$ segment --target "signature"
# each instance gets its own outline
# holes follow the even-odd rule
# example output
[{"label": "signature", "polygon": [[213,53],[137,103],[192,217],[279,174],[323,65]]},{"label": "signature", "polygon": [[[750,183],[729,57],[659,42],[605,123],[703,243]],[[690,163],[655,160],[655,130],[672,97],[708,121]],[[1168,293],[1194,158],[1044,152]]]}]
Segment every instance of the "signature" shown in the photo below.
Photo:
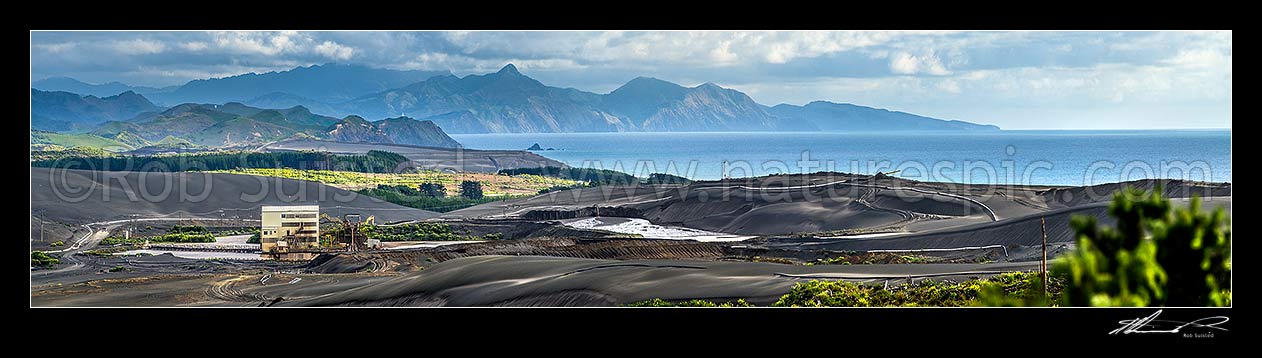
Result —
[{"label": "signature", "polygon": [[1118,323],[1123,325],[1108,334],[1157,333],[1175,334],[1186,328],[1217,329],[1215,330],[1227,331],[1227,329],[1217,326],[1228,321],[1228,317],[1224,316],[1216,316],[1203,318],[1188,322],[1184,322],[1168,320],[1160,320],[1156,319],[1163,311],[1159,310],[1154,313],[1144,318],[1121,320]]}]

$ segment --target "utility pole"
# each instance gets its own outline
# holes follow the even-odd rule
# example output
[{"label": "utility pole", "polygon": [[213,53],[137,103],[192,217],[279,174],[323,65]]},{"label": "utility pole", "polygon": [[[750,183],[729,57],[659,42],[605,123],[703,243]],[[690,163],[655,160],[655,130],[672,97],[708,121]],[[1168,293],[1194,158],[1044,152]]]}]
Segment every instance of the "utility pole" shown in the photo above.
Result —
[{"label": "utility pole", "polygon": [[1044,297],[1047,297],[1048,274],[1047,269],[1047,237],[1046,233],[1045,216],[1040,216],[1040,222],[1042,233],[1042,258],[1040,268],[1041,266],[1041,276],[1043,284],[1043,289]]},{"label": "utility pole", "polygon": [[356,251],[355,238],[355,232],[357,231],[360,221],[360,214],[345,214],[344,217],[344,221],[346,228],[350,230],[350,243],[347,248],[348,252],[352,252]]}]

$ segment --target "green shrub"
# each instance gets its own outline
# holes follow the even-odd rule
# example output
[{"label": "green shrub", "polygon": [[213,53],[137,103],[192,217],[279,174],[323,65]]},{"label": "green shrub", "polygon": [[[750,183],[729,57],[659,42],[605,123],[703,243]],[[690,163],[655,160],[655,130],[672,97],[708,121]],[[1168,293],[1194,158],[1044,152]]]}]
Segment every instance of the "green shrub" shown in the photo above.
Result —
[{"label": "green shrub", "polygon": [[421,193],[427,196],[435,198],[441,198],[446,196],[446,188],[442,184],[436,183],[424,183],[419,185],[419,189]]},{"label": "green shrub", "polygon": [[625,307],[754,307],[743,299],[739,299],[735,301],[729,301],[721,303],[697,299],[677,302],[671,302],[657,298],[653,299],[629,304]]},{"label": "green shrub", "polygon": [[209,233],[200,234],[180,233],[171,233],[163,235],[147,238],[152,243],[211,243],[216,242],[214,235]]},{"label": "green shrub", "polygon": [[[1014,272],[996,275],[986,280],[969,280],[957,283],[945,281],[924,280],[916,283],[897,286],[869,285],[843,281],[814,280],[797,284],[773,305],[779,307],[873,307],[890,306],[913,307],[917,306],[946,307],[976,306],[999,302],[1016,302],[1032,295],[1041,295],[1042,288],[1038,273]],[[1054,298],[1059,291],[1050,291],[1050,296]],[[983,292],[987,292],[991,295],[982,300]]]},{"label": "green shrub", "polygon": [[108,237],[100,242],[105,245],[114,245],[123,244],[138,245],[142,244],[147,240],[151,243],[211,243],[216,242],[214,234],[208,232],[204,233],[171,233],[143,238],[134,236],[130,238],[116,237]]},{"label": "green shrub", "polygon": [[460,195],[466,198],[475,200],[482,199],[484,195],[483,194],[482,186],[480,182],[467,180],[461,182],[461,191]]},{"label": "green shrub", "polygon": [[472,199],[464,196],[446,197],[434,197],[426,195],[422,192],[418,192],[418,195],[407,195],[389,186],[376,188],[362,189],[355,192],[403,206],[439,212],[447,212],[461,209],[485,203],[516,198],[522,196],[506,195],[491,197],[481,197],[477,199]]},{"label": "green shrub", "polygon": [[193,234],[206,234],[210,233],[206,227],[202,226],[195,225],[183,226],[177,224],[167,231],[170,233]]},{"label": "green shrub", "polygon": [[[480,237],[460,234],[453,231],[449,225],[441,223],[413,223],[390,226],[364,225],[359,227],[360,231],[366,238],[380,240],[384,242],[391,241],[458,241],[481,240],[496,240],[502,238],[502,234],[495,233]],[[342,228],[332,228],[329,233],[335,233]]]},{"label": "green shrub", "polygon": [[59,241],[61,240],[53,242],[48,246],[54,247],[56,247],[65,246],[64,241]]},{"label": "green shrub", "polygon": [[33,251],[31,255],[32,261],[31,265],[38,267],[50,267],[61,263],[59,259],[41,251]]},{"label": "green shrub", "polygon": [[1049,275],[1046,295],[1044,295],[1042,276],[1036,272],[1029,273],[1006,273],[994,276],[988,280],[991,284],[983,286],[982,290],[979,294],[978,305],[993,307],[1009,307],[1052,306],[1056,297],[1060,296],[1064,289],[1065,278]]},{"label": "green shrub", "polygon": [[1200,211],[1200,198],[1193,198],[1188,207],[1173,209],[1171,203],[1161,195],[1161,188],[1147,193],[1130,187],[1115,195],[1108,212],[1117,219],[1116,227],[1098,226],[1094,217],[1080,216],[1073,219],[1072,224],[1078,235],[1077,248],[1054,265],[1054,271],[1067,277],[1066,293],[1061,304],[1075,306],[1230,306],[1230,230],[1225,212],[1221,207],[1209,212]]},{"label": "green shrub", "polygon": [[588,168],[569,168],[547,167],[537,167],[533,168],[525,168],[503,169],[497,173],[511,176],[516,175],[525,174],[554,177],[587,182],[598,185],[613,184],[630,184],[638,182],[640,179],[628,174],[611,170]]}]

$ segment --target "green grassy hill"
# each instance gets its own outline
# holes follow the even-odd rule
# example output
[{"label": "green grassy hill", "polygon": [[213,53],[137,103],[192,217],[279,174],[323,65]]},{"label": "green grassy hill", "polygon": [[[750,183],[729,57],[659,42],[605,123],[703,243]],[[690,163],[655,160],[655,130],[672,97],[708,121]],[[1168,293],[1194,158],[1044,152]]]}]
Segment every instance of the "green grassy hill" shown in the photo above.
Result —
[{"label": "green grassy hill", "polygon": [[31,130],[30,145],[32,150],[54,150],[67,148],[80,147],[95,148],[113,152],[117,152],[131,150],[136,147],[120,141],[91,134],[70,134],[47,132],[35,130]]}]

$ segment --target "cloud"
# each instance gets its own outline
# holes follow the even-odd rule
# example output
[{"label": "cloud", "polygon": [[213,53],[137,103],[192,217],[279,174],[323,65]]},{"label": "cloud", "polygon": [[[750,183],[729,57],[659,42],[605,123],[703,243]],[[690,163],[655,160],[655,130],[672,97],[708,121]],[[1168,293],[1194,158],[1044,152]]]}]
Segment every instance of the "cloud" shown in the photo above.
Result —
[{"label": "cloud", "polygon": [[47,52],[55,54],[65,52],[77,46],[77,43],[53,43],[49,44],[38,44],[34,46]]},{"label": "cloud", "polygon": [[709,55],[710,59],[716,63],[724,64],[737,62],[741,57],[731,51],[732,43],[729,41],[725,41],[720,43],[717,47],[710,51]]},{"label": "cloud", "polygon": [[345,61],[350,59],[354,52],[354,49],[350,47],[341,45],[331,41],[325,41],[313,48],[315,52],[327,58],[341,60]]},{"label": "cloud", "polygon": [[195,41],[193,42],[187,42],[179,45],[186,50],[195,52],[200,51],[206,50],[209,46],[206,42]]},{"label": "cloud", "polygon": [[1223,53],[1219,51],[1210,49],[1192,49],[1180,51],[1176,56],[1160,61],[1163,63],[1180,67],[1189,68],[1224,68],[1230,71],[1231,63],[1231,55]]},{"label": "cloud", "polygon": [[967,31],[963,32],[905,31],[338,31],[170,31],[32,31],[30,48],[32,80],[63,75],[95,83],[114,81],[151,86],[178,85],[193,79],[280,70],[315,64],[339,62],[394,69],[446,70],[458,75],[490,73],[509,63],[548,85],[606,92],[637,76],[651,76],[689,86],[705,82],[720,83],[746,92],[762,104],[803,103],[818,99],[872,105],[958,117],[1018,121],[994,117],[986,110],[1005,106],[1010,112],[1070,113],[1108,105],[1112,114],[1156,110],[1172,106],[1225,108],[1230,124],[1232,32],[1228,31]]},{"label": "cloud", "polygon": [[891,71],[896,74],[909,75],[921,74],[940,75],[946,75],[951,73],[945,67],[937,56],[931,50],[929,53],[922,55],[914,55],[904,52],[897,53],[891,56],[889,66]]},{"label": "cloud", "polygon": [[294,50],[294,42],[289,38],[295,34],[288,32],[273,33],[261,32],[235,31],[231,32],[212,32],[211,35],[216,46],[230,53],[241,54],[256,54],[268,56],[275,56],[285,52],[290,52]]},{"label": "cloud", "polygon": [[459,49],[461,55],[532,58],[541,57],[564,57],[583,63],[618,64],[643,63],[673,64],[697,66],[725,66],[754,63],[783,64],[797,59],[817,57],[885,44],[909,36],[942,36],[939,32],[864,31],[619,31],[597,32],[531,32],[465,31],[444,33],[444,38]]},{"label": "cloud", "polygon": [[113,47],[117,52],[128,55],[145,55],[161,53],[165,50],[166,46],[165,44],[160,42],[140,39],[131,39],[133,40],[117,41],[112,44]]}]

